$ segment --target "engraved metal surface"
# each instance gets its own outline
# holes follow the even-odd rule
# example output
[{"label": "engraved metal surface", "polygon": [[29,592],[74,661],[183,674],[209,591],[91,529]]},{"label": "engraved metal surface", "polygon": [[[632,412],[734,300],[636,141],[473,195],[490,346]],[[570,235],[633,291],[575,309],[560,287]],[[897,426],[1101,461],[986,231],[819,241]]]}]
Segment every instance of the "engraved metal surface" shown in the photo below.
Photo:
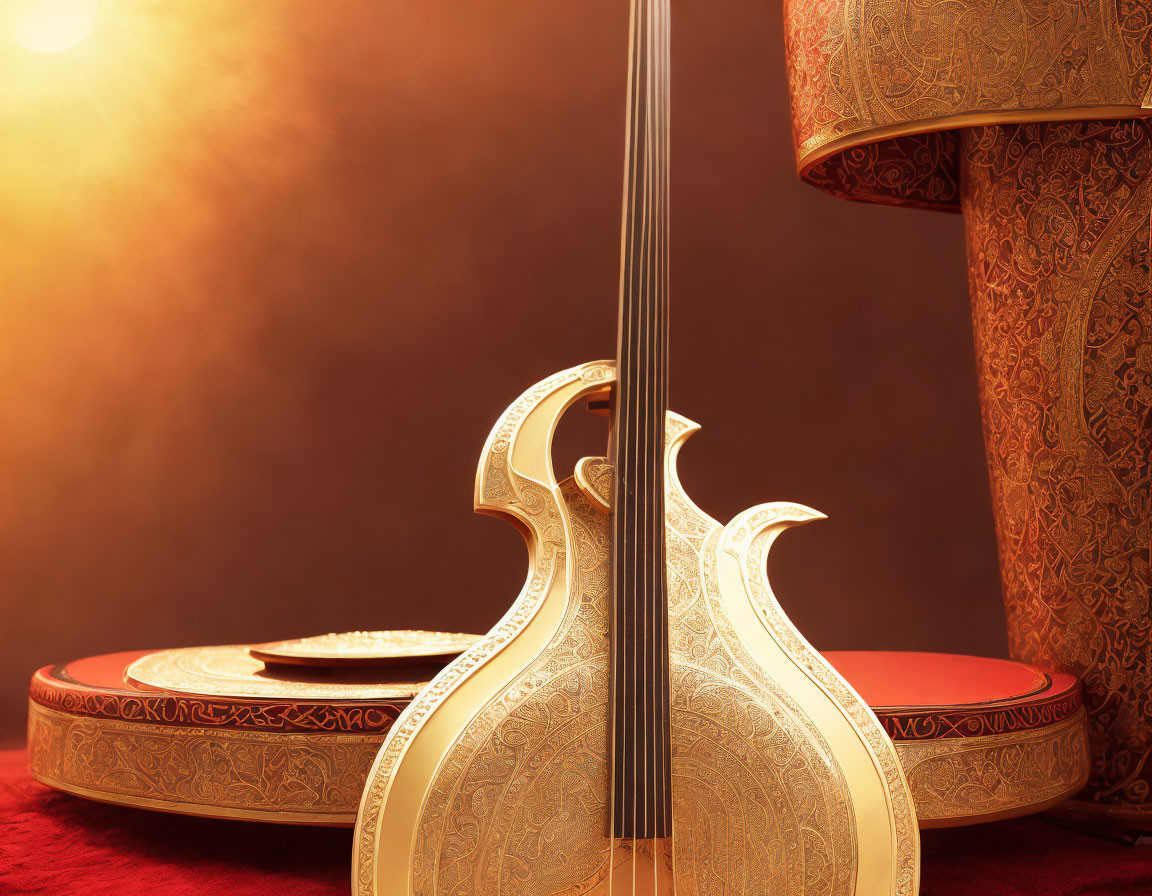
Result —
[{"label": "engraved metal surface", "polygon": [[[609,843],[604,836],[608,821],[604,787],[607,775],[609,569],[610,547],[607,518],[569,483],[562,485],[573,535],[577,575],[570,585],[581,597],[570,602],[560,629],[547,650],[516,678],[465,727],[441,763],[421,814],[412,855],[414,893],[496,894],[558,893],[603,878]],[[514,843],[504,839],[514,830]]]},{"label": "engraved metal surface", "polygon": [[480,639],[479,635],[415,630],[389,630],[385,631],[360,631],[337,633],[268,643],[249,648],[249,653],[254,657],[265,662],[308,665],[327,667],[356,666],[388,661],[453,659]]},{"label": "engraved metal surface", "polygon": [[555,894],[608,892],[622,862],[675,875],[666,892],[702,894],[746,892],[847,894],[857,892],[911,895],[918,885],[918,842],[912,805],[893,750],[875,718],[828,666],[786,648],[778,638],[788,624],[781,611],[769,626],[763,573],[738,562],[747,543],[758,551],[785,526],[816,515],[795,505],[774,505],[772,520],[744,519],[723,550],[724,530],[696,508],[679,487],[673,459],[694,426],[672,414],[668,423],[667,534],[673,713],[673,853],[665,862],[606,836],[610,522],[594,488],[554,480],[549,459],[552,431],[565,408],[612,376],[611,364],[599,363],[563,372],[522,395],[496,427],[478,471],[478,508],[514,518],[526,533],[530,555],[529,581],[502,625],[443,672],[401,717],[385,742],[365,790],[355,841],[353,884],[357,894]]},{"label": "engraved metal surface", "polygon": [[1009,122],[1135,117],[1149,114],[1152,103],[1152,7],[1132,0],[1084,0],[1062,3],[1002,3],[995,0],[902,2],[895,0],[785,0],[786,60],[791,91],[794,140],[802,176],[825,191],[848,198],[957,210],[959,203],[959,157],[955,129]]},{"label": "engraved metal surface", "polygon": [[583,494],[596,506],[605,511],[610,511],[613,485],[613,467],[609,460],[603,457],[584,457],[577,463],[574,473],[574,481]]},{"label": "engraved metal surface", "polygon": [[[377,756],[361,801],[354,844],[352,883],[354,894],[410,893],[410,854],[402,848],[400,856],[380,852],[395,843],[410,843],[419,825],[417,819],[427,788],[427,780],[439,764],[438,749],[445,749],[475,709],[469,707],[445,712],[447,730],[425,752],[423,765],[411,761],[405,789],[397,786],[414,740],[430,725],[450,696],[460,692],[500,659],[537,619],[546,595],[562,582],[567,563],[561,497],[551,469],[551,436],[562,412],[583,396],[601,390],[614,374],[611,362],[598,362],[564,370],[530,388],[513,403],[496,424],[483,451],[476,479],[475,504],[478,511],[507,518],[522,528],[529,550],[529,577],[515,602],[493,630],[437,676],[397,721]],[[508,664],[513,675],[520,670],[515,656]]]},{"label": "engraved metal surface", "polygon": [[1011,737],[994,736],[899,743],[897,747],[914,796],[921,827],[940,827],[986,821],[1039,811],[1076,793],[1087,780],[1090,768],[1088,730],[1082,713],[1051,726],[1018,733]]},{"label": "engraved metal surface", "polygon": [[129,680],[143,687],[172,692],[205,696],[252,698],[291,698],[299,700],[321,699],[336,700],[412,699],[426,685],[426,681],[386,681],[308,680],[301,675],[272,675],[266,669],[264,663],[250,655],[248,645],[170,649],[147,655],[132,663],[125,672]]},{"label": "engraved metal surface", "polygon": [[380,734],[273,733],[231,729],[184,727],[72,715],[31,703],[29,709],[29,764],[35,778],[50,786],[89,798],[139,807],[194,815],[316,825],[351,825],[365,779],[380,744]]},{"label": "engraved metal surface", "polygon": [[916,816],[908,784],[892,744],[872,711],[853,689],[803,637],[787,617],[772,592],[767,579],[767,555],[774,541],[789,527],[824,517],[816,511],[797,505],[775,503],[752,508],[737,516],[725,530],[723,548],[740,561],[749,593],[766,625],[790,659],[802,665],[814,682],[818,682],[852,721],[867,743],[877,768],[885,783],[895,834],[896,889],[910,892],[918,889],[919,853]]},{"label": "engraved metal surface", "polygon": [[1084,799],[1104,803],[1119,811],[1143,811],[1146,825],[1152,820],[1152,615],[1149,598],[1152,509],[1152,284],[1149,222],[1152,217],[1152,121],[1037,124],[971,129],[963,134],[964,207],[981,403],[1012,655],[1028,663],[1081,676],[1092,733],[1093,771]]}]

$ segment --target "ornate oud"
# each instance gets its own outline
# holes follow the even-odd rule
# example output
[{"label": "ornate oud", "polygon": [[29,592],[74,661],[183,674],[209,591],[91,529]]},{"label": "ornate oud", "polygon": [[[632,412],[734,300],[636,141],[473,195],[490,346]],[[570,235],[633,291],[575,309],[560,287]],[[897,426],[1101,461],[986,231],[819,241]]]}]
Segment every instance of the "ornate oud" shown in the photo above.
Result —
[{"label": "ornate oud", "polygon": [[[791,625],[765,578],[767,550],[783,530],[822,515],[796,504],[755,506],[724,527],[696,507],[677,481],[675,457],[697,425],[667,410],[669,0],[632,0],[618,360],[572,367],[533,386],[507,410],[490,435],[477,472],[477,511],[508,518],[525,534],[530,557],[527,583],[506,616],[489,634],[444,670],[399,718],[378,754],[363,797],[356,830],[352,889],[363,896],[491,896],[761,894],[915,894],[919,875],[918,830],[908,787],[892,744],[867,706]],[[614,418],[608,458],[584,458],[570,477],[558,482],[550,461],[552,437],[561,415],[578,401],[610,393]]]}]

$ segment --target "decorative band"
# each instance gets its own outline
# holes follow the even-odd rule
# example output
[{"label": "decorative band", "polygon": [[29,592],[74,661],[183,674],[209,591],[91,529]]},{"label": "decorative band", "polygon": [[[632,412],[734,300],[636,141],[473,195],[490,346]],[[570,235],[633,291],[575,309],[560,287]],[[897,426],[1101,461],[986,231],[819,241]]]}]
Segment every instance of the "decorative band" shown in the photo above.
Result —
[{"label": "decorative band", "polygon": [[1010,736],[959,738],[944,738],[934,741],[897,742],[896,747],[912,792],[920,826],[929,828],[978,823],[1040,811],[1055,805],[1077,793],[1086,784],[1091,764],[1086,716],[1083,710],[1059,723]]},{"label": "decorative band", "polygon": [[280,733],[157,725],[65,714],[31,703],[29,708],[28,749],[30,771],[37,780],[54,788],[99,801],[194,815],[303,824],[352,825],[363,785],[380,743],[374,735]]},{"label": "decorative band", "polygon": [[1017,704],[1002,703],[952,707],[879,709],[877,714],[888,735],[895,741],[920,741],[991,736],[1022,732],[1057,724],[1077,714],[1083,706],[1081,686],[1077,683],[1072,689],[1044,698]]},{"label": "decorative band", "polygon": [[303,702],[265,701],[200,697],[188,695],[108,692],[75,687],[62,687],[45,678],[42,670],[33,677],[28,694],[35,704],[72,715],[180,727],[190,726],[284,733],[355,733],[384,735],[407,705],[407,701],[371,702]]}]

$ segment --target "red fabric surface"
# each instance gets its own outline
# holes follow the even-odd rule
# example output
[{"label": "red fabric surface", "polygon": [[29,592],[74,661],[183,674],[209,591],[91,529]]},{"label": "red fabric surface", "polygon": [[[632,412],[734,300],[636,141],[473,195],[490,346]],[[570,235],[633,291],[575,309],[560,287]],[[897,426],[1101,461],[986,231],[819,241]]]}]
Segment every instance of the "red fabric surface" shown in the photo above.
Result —
[{"label": "red fabric surface", "polygon": [[[105,805],[57,793],[33,781],[26,772],[24,751],[0,751],[0,895],[51,894],[55,896],[204,896],[324,896],[349,893],[351,831],[197,819]],[[925,896],[1075,896],[1152,893],[1152,847],[1127,845],[1071,831],[1039,817],[974,827],[924,832],[924,857],[921,893]]]},{"label": "red fabric surface", "polygon": [[102,804],[56,792],[34,781],[27,772],[25,751],[0,751],[0,895],[49,894],[53,896],[253,896],[324,896],[349,893],[351,831],[296,827],[194,818]]}]

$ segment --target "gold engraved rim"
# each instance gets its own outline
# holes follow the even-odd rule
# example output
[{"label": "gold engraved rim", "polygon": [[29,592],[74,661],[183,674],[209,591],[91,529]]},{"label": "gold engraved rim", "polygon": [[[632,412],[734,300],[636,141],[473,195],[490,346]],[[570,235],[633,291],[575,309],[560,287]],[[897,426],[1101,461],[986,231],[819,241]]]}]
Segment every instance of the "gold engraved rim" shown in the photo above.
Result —
[{"label": "gold engraved rim", "polygon": [[[379,747],[380,735],[256,733],[213,728],[161,726],[117,719],[95,719],[49,709],[29,703],[29,769],[33,778],[48,787],[96,802],[198,817],[324,827],[351,827],[355,822],[361,779]],[[332,767],[337,775],[321,787],[325,802],[314,807],[301,805],[302,781],[292,781],[292,776],[267,778],[266,770],[277,765],[288,752],[298,757],[296,772],[305,773],[309,768]],[[216,763],[198,763],[190,776],[188,757],[205,753],[229,756],[233,787],[229,791]],[[136,772],[120,765],[135,756],[153,759]]]},{"label": "gold engraved rim", "polygon": [[1065,803],[1086,785],[1091,767],[1086,711],[1082,708],[1077,714],[1051,725],[1012,734],[916,741],[893,741],[909,783],[921,829],[962,826],[995,821],[1046,811]]},{"label": "gold engraved rim", "polygon": [[396,663],[412,660],[451,660],[479,641],[481,635],[418,630],[386,630],[342,632],[274,642],[249,647],[250,656],[268,663],[337,667]]},{"label": "gold engraved rim", "polygon": [[915,120],[876,128],[863,128],[826,141],[820,137],[814,137],[797,153],[797,171],[802,178],[818,165],[843,152],[862,146],[904,137],[954,129],[1008,124],[1084,120],[1119,120],[1152,117],[1152,108],[1124,104],[1118,105],[1083,106],[1007,110],[995,112],[963,112]]},{"label": "gold engraved rim", "polygon": [[250,645],[222,646],[172,649],[146,655],[131,663],[125,671],[126,679],[141,688],[203,696],[238,698],[312,700],[412,700],[425,686],[428,681],[351,681],[334,678],[330,680],[304,680],[300,678],[269,675],[262,661],[250,655]]}]

